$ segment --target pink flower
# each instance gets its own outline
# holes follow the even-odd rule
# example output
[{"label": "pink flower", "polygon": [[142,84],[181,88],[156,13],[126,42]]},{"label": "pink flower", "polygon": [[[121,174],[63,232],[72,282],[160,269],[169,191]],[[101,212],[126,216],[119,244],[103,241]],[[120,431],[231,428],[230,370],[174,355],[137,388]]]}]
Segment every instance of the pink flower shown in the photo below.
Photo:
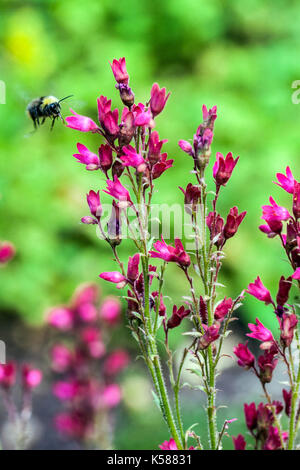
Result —
[{"label": "pink flower", "polygon": [[260,369],[260,378],[263,384],[264,383],[270,383],[272,379],[272,375],[275,368],[278,362],[278,358],[274,358],[274,354],[271,353],[267,351],[265,351],[263,355],[259,356],[258,361],[258,365]]},{"label": "pink flower", "polygon": [[292,284],[292,280],[291,277],[289,277],[285,279],[282,275],[279,282],[279,287],[276,298],[277,305],[282,306],[286,305],[285,304],[288,300],[289,296],[289,292],[291,288]]},{"label": "pink flower", "polygon": [[106,386],[101,395],[101,399],[102,403],[103,406],[109,408],[113,408],[117,406],[120,402],[122,396],[120,387],[116,384],[111,384]]},{"label": "pink flower", "polygon": [[121,83],[127,85],[128,85],[129,80],[129,76],[126,69],[126,62],[124,57],[118,60],[114,59],[112,64],[110,63],[115,79],[119,84]]},{"label": "pink flower", "polygon": [[107,180],[107,190],[102,190],[106,193],[110,195],[116,199],[120,201],[118,206],[124,208],[132,204],[128,190],[122,185],[116,175],[115,174],[113,182],[112,180]]},{"label": "pink flower", "polygon": [[89,117],[83,116],[70,109],[70,110],[73,115],[74,116],[70,116],[66,117],[67,127],[84,132],[94,132],[98,130],[99,128],[95,122],[91,119]]},{"label": "pink flower", "polygon": [[271,295],[269,291],[263,284],[259,276],[258,276],[254,283],[250,283],[246,292],[255,297],[259,300],[265,302],[266,305],[270,304],[274,304],[273,299],[272,301]]},{"label": "pink flower", "polygon": [[187,141],[183,140],[180,140],[178,143],[179,147],[186,153],[192,156],[194,154],[192,145]]},{"label": "pink flower", "polygon": [[94,327],[87,327],[81,331],[80,337],[82,342],[84,343],[90,356],[97,359],[102,357],[105,353],[105,346],[102,341],[99,329]]},{"label": "pink flower", "polygon": [[298,267],[295,271],[291,277],[296,280],[300,280],[300,267]]},{"label": "pink flower", "polygon": [[49,312],[48,317],[48,322],[51,326],[60,330],[66,331],[72,329],[74,320],[72,311],[64,307],[56,307],[58,308],[54,308]]},{"label": "pink flower", "polygon": [[240,434],[236,437],[232,437],[234,445],[235,450],[245,450],[246,446],[246,442],[244,436]]},{"label": "pink flower", "polygon": [[160,449],[165,450],[178,450],[176,443],[172,437],[169,441],[165,441],[161,444],[159,446]]},{"label": "pink flower", "polygon": [[166,94],[166,89],[164,88],[160,89],[158,84],[154,83],[152,87],[151,92],[150,106],[153,116],[154,117],[162,112],[170,95],[170,93]]},{"label": "pink flower", "polygon": [[296,180],[294,184],[293,199],[293,213],[297,221],[300,217],[300,182],[299,184]]},{"label": "pink flower", "polygon": [[71,350],[69,348],[62,344],[57,344],[52,348],[51,353],[51,361],[52,369],[56,371],[57,372],[63,373],[63,372],[67,371],[72,364],[73,360],[73,354]]},{"label": "pink flower", "polygon": [[94,303],[98,301],[100,291],[99,286],[93,283],[83,283],[76,289],[72,299],[72,308],[77,308],[79,305],[89,303]]},{"label": "pink flower", "polygon": [[25,364],[22,368],[22,378],[23,386],[24,388],[29,390],[35,388],[40,385],[40,384],[42,380],[42,372],[38,369],[31,368],[29,365]]},{"label": "pink flower", "polygon": [[279,173],[276,174],[276,175],[278,182],[274,182],[275,184],[279,186],[286,191],[291,194],[293,194],[294,186],[295,179],[294,179],[291,171],[289,167],[287,165],[286,170],[286,175]]},{"label": "pink flower", "polygon": [[224,187],[230,178],[234,168],[237,163],[239,159],[239,157],[238,157],[234,160],[231,152],[227,154],[225,160],[221,153],[217,152],[216,157],[217,159],[213,167],[213,176],[216,182],[217,187],[223,185]]},{"label": "pink flower", "polygon": [[98,98],[97,97],[98,115],[98,119],[102,126],[104,125],[104,118],[106,114],[107,113],[111,111],[111,100],[108,100],[108,98],[102,95]]},{"label": "pink flower", "polygon": [[99,155],[100,167],[103,172],[107,177],[107,171],[111,168],[113,161],[112,150],[110,146],[106,144],[107,145],[102,144],[99,148]]},{"label": "pink flower", "polygon": [[99,158],[96,154],[92,152],[86,147],[82,144],[78,143],[77,148],[79,153],[77,154],[73,154],[73,158],[74,157],[81,163],[86,165],[86,169],[90,171],[96,170],[100,168],[100,163]]},{"label": "pink flower", "polygon": [[217,116],[216,111],[217,113],[217,106],[213,106],[212,108],[208,110],[205,104],[204,106],[203,104],[202,109],[204,125],[213,129],[214,123],[215,119],[216,121]]},{"label": "pink flower", "polygon": [[94,304],[90,303],[82,303],[82,304],[78,306],[77,311],[78,317],[84,322],[93,322],[97,319],[98,313],[96,308]]},{"label": "pink flower", "polygon": [[222,302],[218,304],[215,310],[214,315],[215,320],[223,320],[224,318],[232,308],[233,304],[233,302],[231,298],[226,299],[226,296],[222,301]]},{"label": "pink flower", "polygon": [[185,210],[188,214],[192,214],[192,213],[197,211],[199,207],[198,206],[201,200],[201,190],[199,187],[189,183],[186,188],[186,190],[185,190],[181,187],[178,188],[183,192],[184,196],[184,200]]},{"label": "pink flower", "polygon": [[15,249],[12,243],[8,242],[0,242],[0,264],[3,264],[9,261],[14,257],[15,253]]},{"label": "pink flower", "polygon": [[255,361],[255,357],[254,356],[249,349],[246,342],[246,344],[239,343],[237,347],[235,347],[233,351],[236,356],[237,356],[238,360],[238,365],[242,367],[249,368],[253,367]]},{"label": "pink flower", "polygon": [[55,425],[59,432],[70,437],[79,439],[83,439],[87,437],[89,433],[91,427],[91,423],[89,423],[87,419],[80,412],[73,411],[69,412],[63,413],[58,414],[55,418]]},{"label": "pink flower", "polygon": [[184,306],[182,306],[179,308],[175,305],[174,304],[173,309],[172,315],[169,319],[167,323],[167,328],[170,329],[174,328],[178,326],[179,326],[183,319],[184,318],[190,314],[191,310],[187,309],[186,310]]},{"label": "pink flower", "polygon": [[292,391],[290,390],[288,391],[284,389],[283,388],[282,392],[285,405],[285,412],[288,417],[290,416],[291,409]]},{"label": "pink flower", "polygon": [[95,216],[99,220],[102,214],[102,207],[101,205],[99,191],[96,192],[92,190],[87,194],[87,202],[89,206],[91,214]]},{"label": "pink flower", "polygon": [[[160,316],[164,317],[166,313],[166,307],[163,300],[163,296],[161,292],[159,300],[158,309],[159,316]],[[156,292],[152,292],[152,296],[155,300],[158,296],[158,291],[154,291]]]},{"label": "pink flower", "polygon": [[10,361],[5,364],[0,364],[0,386],[4,388],[8,388],[12,387],[15,383],[16,379],[16,366],[14,362]]},{"label": "pink flower", "polygon": [[99,275],[99,277],[105,280],[110,282],[115,283],[117,288],[122,288],[126,285],[127,281],[126,277],[124,276],[120,273],[116,271],[112,271],[114,272],[104,272]]},{"label": "pink flower", "polygon": [[282,221],[286,221],[290,218],[290,214],[286,208],[278,206],[272,197],[269,198],[271,206],[266,205],[262,206],[263,214],[261,218],[266,221],[273,233],[280,233],[282,229]]},{"label": "pink flower", "polygon": [[53,394],[59,399],[63,401],[68,401],[72,400],[78,395],[79,389],[79,385],[75,382],[59,381],[54,385],[53,390]]},{"label": "pink flower", "polygon": [[224,227],[224,233],[225,239],[228,239],[235,235],[237,231],[239,226],[243,220],[247,212],[245,211],[239,214],[238,213],[238,208],[236,207],[232,207],[234,208],[231,208],[229,213],[227,217],[226,223]]},{"label": "pink flower", "polygon": [[264,450],[277,450],[281,448],[282,447],[278,429],[276,427],[270,426],[269,428],[267,440],[265,442],[264,446]]},{"label": "pink flower", "polygon": [[254,338],[260,341],[270,343],[274,343],[274,339],[272,334],[270,330],[269,330],[260,322],[258,318],[256,318],[256,324],[253,324],[249,323],[248,326],[252,333],[248,333],[247,336],[250,337]]},{"label": "pink flower", "polygon": [[283,318],[279,319],[279,322],[281,333],[280,339],[281,343],[285,348],[290,346],[293,340],[294,335],[294,331],[298,323],[298,320],[296,315],[295,314],[291,314],[283,313],[282,317]]},{"label": "pink flower", "polygon": [[149,138],[148,155],[148,159],[151,165],[153,165],[159,161],[161,160],[161,151],[163,144],[167,142],[166,138],[165,140],[159,140],[159,135],[157,131],[153,131],[150,136]]},{"label": "pink flower", "polygon": [[244,411],[246,423],[247,426],[250,431],[254,430],[257,426],[257,413],[256,406],[254,402],[253,402],[249,404],[249,405],[245,403],[244,406]]},{"label": "pink flower", "polygon": [[144,111],[143,109],[143,111],[137,114],[134,120],[134,126],[147,126],[153,128],[155,124],[154,123],[151,111],[150,110]]},{"label": "pink flower", "polygon": [[219,333],[220,325],[219,323],[214,323],[213,325],[209,326],[203,324],[203,328],[205,331],[204,335],[199,339],[198,347],[202,350],[207,348],[210,344],[218,339],[220,335]]},{"label": "pink flower", "polygon": [[120,157],[121,160],[124,166],[131,166],[137,169],[138,172],[143,172],[146,168],[146,164],[144,158],[139,154],[136,151],[131,145],[129,145],[123,147],[122,151],[124,155]]},{"label": "pink flower", "polygon": [[161,156],[160,160],[153,166],[152,171],[152,178],[155,179],[159,178],[166,170],[172,167],[174,161],[173,159],[167,160],[167,153],[162,153]]},{"label": "pink flower", "polygon": [[130,281],[135,282],[139,275],[139,270],[140,254],[138,253],[133,256],[134,257],[129,257],[127,273],[127,277]]},{"label": "pink flower", "polygon": [[273,238],[278,234],[274,232],[271,229],[268,225],[260,225],[259,228],[260,231],[266,234],[267,234],[268,238]]},{"label": "pink flower", "polygon": [[120,302],[117,298],[111,297],[109,297],[105,299],[100,308],[100,312],[99,313],[102,320],[111,325],[114,325],[119,322],[121,311],[121,306]]},{"label": "pink flower", "polygon": [[153,251],[149,251],[149,255],[153,258],[158,258],[162,259],[167,262],[175,262],[181,266],[182,268],[186,268],[190,265],[191,261],[189,255],[185,252],[181,241],[177,237],[175,240],[175,247],[171,246],[172,245],[167,245],[162,236],[162,241],[158,241],[153,244],[153,246],[157,252]]},{"label": "pink flower", "polygon": [[107,375],[113,375],[117,374],[123,370],[125,368],[126,368],[129,363],[129,356],[126,351],[122,350],[123,349],[120,349],[116,350],[108,356],[104,363],[104,370]]},{"label": "pink flower", "polygon": [[116,136],[119,132],[119,127],[118,123],[119,115],[118,109],[113,110],[115,111],[110,111],[104,114],[103,119],[103,123],[102,125],[104,129],[108,134],[112,136]]}]

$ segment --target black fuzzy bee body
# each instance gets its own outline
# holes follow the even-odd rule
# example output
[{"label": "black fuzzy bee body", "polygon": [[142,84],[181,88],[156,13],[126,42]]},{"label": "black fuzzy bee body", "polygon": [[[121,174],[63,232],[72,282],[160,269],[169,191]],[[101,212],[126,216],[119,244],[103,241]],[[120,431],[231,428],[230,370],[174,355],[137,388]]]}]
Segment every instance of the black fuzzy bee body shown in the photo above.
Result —
[{"label": "black fuzzy bee body", "polygon": [[52,119],[51,130],[52,130],[56,119],[60,118],[63,122],[63,118],[61,114],[61,109],[60,102],[68,98],[73,95],[70,95],[60,100],[53,96],[43,96],[39,98],[35,99],[29,103],[26,109],[30,118],[32,119],[35,130],[39,125],[44,123],[46,118],[48,117]]}]

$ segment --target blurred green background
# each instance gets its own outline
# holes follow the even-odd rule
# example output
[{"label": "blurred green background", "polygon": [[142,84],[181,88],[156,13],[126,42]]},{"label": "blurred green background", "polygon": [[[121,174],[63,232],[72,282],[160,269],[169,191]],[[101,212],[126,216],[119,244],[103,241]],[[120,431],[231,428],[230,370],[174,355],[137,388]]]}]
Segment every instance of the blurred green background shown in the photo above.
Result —
[{"label": "blurred green background", "polygon": [[[250,1],[194,0],[121,0],[117,2],[93,0],[1,1],[0,22],[0,79],[6,83],[6,105],[0,105],[0,140],[1,148],[0,171],[0,239],[12,240],[17,249],[17,256],[5,271],[1,271],[0,308],[2,312],[18,313],[26,322],[37,324],[42,323],[46,307],[64,302],[80,282],[95,280],[101,271],[112,269],[110,250],[96,238],[93,228],[80,224],[80,217],[88,214],[85,196],[86,191],[104,188],[104,179],[96,172],[88,172],[72,157],[78,141],[97,151],[95,138],[66,128],[59,122],[51,133],[49,121],[34,134],[25,113],[27,102],[38,96],[52,94],[58,97],[75,94],[71,100],[63,104],[63,115],[69,115],[69,105],[78,112],[96,119],[96,98],[101,94],[112,97],[114,106],[121,106],[108,60],[125,56],[131,85],[139,101],[147,100],[154,80],[172,93],[165,111],[156,121],[160,136],[169,140],[165,147],[175,164],[158,182],[160,196],[153,202],[181,202],[183,194],[176,188],[190,181],[191,160],[177,146],[178,139],[190,139],[201,121],[201,104],[219,106],[212,152],[232,153],[241,157],[230,182],[223,192],[219,208],[224,217],[233,204],[248,212],[237,236],[228,243],[222,281],[227,286],[226,295],[235,296],[260,274],[266,286],[275,294],[279,276],[291,272],[282,257],[278,240],[269,240],[256,228],[260,224],[261,205],[266,203],[271,193],[279,204],[289,203],[289,196],[272,183],[276,172],[283,171],[288,163],[296,177],[299,170],[299,148],[300,108],[292,102],[292,82],[300,78],[299,63],[299,35],[300,9],[297,0]],[[186,293],[186,287],[175,266],[170,266],[166,288],[175,303]],[[248,297],[240,314],[244,323],[259,313],[266,324],[271,322],[271,311]],[[131,253],[130,243],[123,243],[120,248],[121,256]],[[104,293],[115,293],[115,288],[107,283],[102,285]]]}]

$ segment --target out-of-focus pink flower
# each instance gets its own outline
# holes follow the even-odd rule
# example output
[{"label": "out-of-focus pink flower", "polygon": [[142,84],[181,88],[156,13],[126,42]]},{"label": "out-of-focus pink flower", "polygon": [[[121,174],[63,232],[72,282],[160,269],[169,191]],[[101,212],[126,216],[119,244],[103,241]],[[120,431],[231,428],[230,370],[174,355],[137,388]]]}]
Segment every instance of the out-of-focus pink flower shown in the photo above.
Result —
[{"label": "out-of-focus pink flower", "polygon": [[24,364],[22,368],[22,380],[23,386],[24,388],[29,390],[35,388],[40,385],[40,384],[42,380],[42,372],[38,369],[33,368],[30,366],[26,364]]},{"label": "out-of-focus pink flower", "polygon": [[122,152],[125,154],[120,157],[120,158],[124,166],[131,166],[137,169],[138,172],[144,172],[146,168],[146,164],[144,158],[139,154],[136,151],[131,145],[129,145],[123,147]]},{"label": "out-of-focus pink flower", "polygon": [[217,306],[215,310],[214,315],[215,320],[223,320],[224,318],[232,308],[233,304],[233,302],[231,298],[226,299],[226,296]]},{"label": "out-of-focus pink flower", "polygon": [[0,386],[4,388],[8,388],[12,387],[15,383],[16,379],[16,366],[15,362],[11,361],[4,364],[0,364]]},{"label": "out-of-focus pink flower", "polygon": [[125,208],[132,204],[128,190],[123,186],[115,174],[113,181],[109,180],[107,180],[107,190],[102,190],[106,193],[110,195],[116,199],[119,200],[119,207]]},{"label": "out-of-focus pink flower", "polygon": [[234,354],[238,357],[238,365],[242,367],[249,368],[253,367],[255,361],[255,357],[254,356],[249,349],[246,342],[246,344],[239,343],[233,350]]},{"label": "out-of-focus pink flower", "polygon": [[71,381],[70,382],[66,381],[58,381],[53,387],[53,394],[59,399],[63,401],[68,401],[72,400],[78,395],[79,389],[79,385],[77,382]]},{"label": "out-of-focus pink flower", "polygon": [[221,186],[221,185],[225,186],[232,174],[233,170],[239,159],[239,157],[234,159],[231,152],[226,155],[225,160],[221,153],[217,152],[216,157],[217,159],[213,167],[213,176],[216,182],[217,186]]},{"label": "out-of-focus pink flower", "polygon": [[100,292],[99,286],[93,283],[83,283],[77,287],[72,298],[72,308],[76,308],[82,304],[91,303],[95,303],[98,301]]},{"label": "out-of-focus pink flower", "polygon": [[120,273],[116,271],[111,271],[113,272],[104,272],[99,275],[99,277],[105,280],[116,284],[117,286],[117,288],[121,288],[125,286],[127,282],[127,280],[125,276],[124,276]]},{"label": "out-of-focus pink flower", "polygon": [[102,358],[105,353],[105,346],[101,339],[101,335],[99,329],[95,327],[85,327],[81,332],[80,337],[82,341],[85,345],[91,357],[96,358]]},{"label": "out-of-focus pink flower", "polygon": [[72,311],[67,308],[63,307],[56,307],[51,310],[48,315],[48,322],[51,326],[60,330],[66,331],[71,329],[73,327],[74,319],[74,315]]},{"label": "out-of-focus pink flower", "polygon": [[87,194],[87,202],[89,206],[91,214],[95,216],[98,220],[101,217],[102,213],[102,207],[101,205],[99,191],[96,192],[92,190]]},{"label": "out-of-focus pink flower", "polygon": [[275,368],[278,362],[278,359],[273,356],[275,355],[267,351],[265,351],[263,355],[259,356],[258,361],[258,365],[260,369],[260,380],[264,383],[270,383],[272,379],[272,375]]},{"label": "out-of-focus pink flower", "polygon": [[187,309],[186,310],[184,306],[181,306],[179,309],[175,304],[173,307],[172,315],[168,320],[167,324],[167,328],[170,329],[174,328],[180,325],[180,324],[183,319],[184,318],[190,314],[191,310]]},{"label": "out-of-focus pink flower", "polygon": [[152,87],[151,92],[150,106],[153,116],[154,117],[162,112],[170,95],[170,93],[169,92],[166,96],[166,89],[164,88],[160,89],[158,84],[154,83]]},{"label": "out-of-focus pink flower", "polygon": [[106,386],[102,392],[101,397],[102,406],[109,408],[111,408],[115,407],[120,403],[122,395],[119,385],[115,384],[111,384]]},{"label": "out-of-focus pink flower", "polygon": [[266,221],[273,233],[280,233],[282,229],[282,221],[286,221],[291,217],[287,209],[281,206],[278,206],[275,201],[271,196],[269,199],[271,205],[266,205],[262,206],[263,214],[261,218]]},{"label": "out-of-focus pink flower", "polygon": [[94,132],[98,130],[99,128],[95,122],[91,119],[90,118],[76,113],[74,110],[70,109],[70,110],[73,115],[74,116],[70,116],[66,117],[67,127],[84,132]]},{"label": "out-of-focus pink flower", "polygon": [[82,303],[82,304],[78,306],[77,311],[78,317],[84,322],[93,322],[97,319],[98,313],[97,309],[94,304],[90,303]]},{"label": "out-of-focus pink flower", "polygon": [[125,367],[126,368],[129,363],[129,359],[130,359],[128,354],[125,350],[119,349],[117,350],[116,350],[108,356],[104,363],[104,372],[108,375],[115,375],[122,371]]},{"label": "out-of-focus pink flower", "polygon": [[246,442],[244,436],[241,434],[237,435],[239,436],[234,437],[234,436],[232,437],[235,450],[245,450],[246,446]]},{"label": "out-of-focus pink flower", "polygon": [[102,144],[99,148],[98,153],[99,153],[99,157],[100,167],[103,172],[107,177],[107,171],[111,168],[113,161],[112,150],[110,146],[106,144]]},{"label": "out-of-focus pink flower", "polygon": [[271,295],[269,291],[263,284],[259,276],[258,276],[254,283],[250,283],[246,292],[253,296],[259,300],[265,302],[266,305],[270,304],[274,304]]},{"label": "out-of-focus pink flower", "polygon": [[291,314],[283,313],[282,317],[279,321],[280,328],[281,332],[280,341],[283,346],[285,348],[290,346],[293,340],[294,335],[294,331],[298,323],[298,319],[296,315],[295,314]]},{"label": "out-of-focus pink flower", "polygon": [[294,185],[293,196],[293,213],[297,221],[300,217],[300,183],[296,181],[295,181]]},{"label": "out-of-focus pink flower", "polygon": [[277,450],[281,448],[282,446],[280,438],[278,429],[276,427],[270,426],[268,432],[268,436],[266,441],[265,442],[264,446],[264,450]]},{"label": "out-of-focus pink flower", "polygon": [[206,349],[210,344],[218,339],[220,335],[219,333],[220,325],[219,323],[214,323],[213,325],[209,326],[203,324],[203,328],[205,331],[204,335],[199,339],[198,346],[200,350]]},{"label": "out-of-focus pink flower", "polygon": [[67,412],[58,414],[55,418],[55,425],[58,431],[63,434],[68,436],[74,438],[82,439],[87,437],[90,430],[91,425],[83,414],[75,411]]},{"label": "out-of-focus pink flower", "polygon": [[148,153],[148,159],[151,165],[152,165],[160,161],[161,157],[161,151],[163,144],[167,142],[167,139],[161,140],[159,140],[159,135],[157,131],[153,131],[150,136],[149,138]]},{"label": "out-of-focus pink flower", "polygon": [[126,64],[125,57],[118,59],[114,59],[112,64],[110,63],[112,70],[114,76],[117,83],[121,83],[127,85],[128,85],[129,80],[129,76],[126,69]]},{"label": "out-of-focus pink flower", "polygon": [[292,392],[290,389],[289,391],[284,389],[283,388],[282,392],[285,405],[285,412],[288,417],[290,416],[291,408]]},{"label": "out-of-focus pink flower", "polygon": [[107,297],[104,301],[101,306],[99,312],[100,318],[110,325],[114,325],[119,322],[121,311],[121,306],[120,302],[117,298],[111,297]]},{"label": "out-of-focus pink flower", "polygon": [[159,446],[160,449],[165,450],[178,450],[178,448],[174,439],[172,437],[169,441],[165,441],[161,444]]},{"label": "out-of-focus pink flower", "polygon": [[153,247],[158,251],[149,251],[149,255],[153,258],[158,258],[162,259],[167,262],[174,262],[178,263],[181,267],[186,268],[190,265],[191,261],[189,255],[185,252],[181,241],[177,237],[175,240],[175,247],[171,246],[172,245],[167,245],[162,236],[162,241],[158,241],[153,244]]},{"label": "out-of-focus pink flower", "polygon": [[291,277],[296,280],[300,280],[300,267],[298,267],[295,271]]},{"label": "out-of-focus pink flower", "polygon": [[183,140],[179,140],[178,144],[181,149],[182,150],[186,153],[192,156],[194,155],[193,146],[187,141]]},{"label": "out-of-focus pink flower", "polygon": [[57,344],[52,348],[51,353],[51,361],[52,369],[58,372],[62,373],[68,370],[72,364],[73,362],[73,354],[71,350],[69,348],[62,344]]},{"label": "out-of-focus pink flower", "polygon": [[293,194],[294,186],[295,179],[294,179],[291,171],[289,167],[287,165],[286,170],[286,175],[285,175],[281,173],[277,173],[276,175],[278,182],[274,182],[275,184],[279,186],[286,191],[291,194]]},{"label": "out-of-focus pink flower", "polygon": [[133,256],[134,257],[129,257],[127,273],[127,277],[130,281],[135,282],[139,275],[139,270],[140,254],[138,253]]},{"label": "out-of-focus pink flower", "polygon": [[152,178],[155,179],[159,178],[165,171],[173,166],[173,164],[174,160],[172,159],[167,160],[167,153],[162,153],[161,156],[160,160],[153,166],[152,171]]},{"label": "out-of-focus pink flower", "polygon": [[245,403],[244,406],[244,412],[245,416],[246,424],[249,430],[251,431],[257,427],[257,413],[256,406],[254,402],[253,402],[249,404],[249,405]]},{"label": "out-of-focus pink flower", "polygon": [[0,264],[3,264],[8,262],[9,261],[14,257],[15,253],[15,249],[13,244],[9,242],[3,241],[5,242],[0,242]]},{"label": "out-of-focus pink flower", "polygon": [[73,154],[73,158],[74,157],[81,163],[85,165],[87,170],[92,171],[96,170],[100,168],[100,161],[98,156],[94,153],[90,151],[87,147],[80,143],[77,143],[78,154]]},{"label": "out-of-focus pink flower", "polygon": [[270,343],[274,344],[274,339],[272,334],[270,330],[265,327],[259,320],[260,319],[256,318],[256,324],[254,324],[248,323],[248,326],[252,333],[248,333],[247,336],[258,340],[263,342]]},{"label": "out-of-focus pink flower", "polygon": [[231,208],[226,221],[224,228],[224,233],[225,239],[228,239],[234,236],[237,231],[239,226],[243,220],[247,212],[245,211],[239,214],[238,213],[238,209],[235,205],[235,207]]}]

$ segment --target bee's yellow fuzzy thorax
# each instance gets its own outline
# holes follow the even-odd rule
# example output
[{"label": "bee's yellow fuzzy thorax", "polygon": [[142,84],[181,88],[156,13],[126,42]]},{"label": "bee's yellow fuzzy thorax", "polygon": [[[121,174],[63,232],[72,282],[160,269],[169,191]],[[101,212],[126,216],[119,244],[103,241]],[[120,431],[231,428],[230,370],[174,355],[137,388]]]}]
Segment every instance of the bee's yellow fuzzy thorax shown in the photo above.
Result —
[{"label": "bee's yellow fuzzy thorax", "polygon": [[44,98],[42,103],[42,107],[46,107],[45,106],[55,102],[58,102],[59,101],[56,97],[52,96],[48,96]]}]

